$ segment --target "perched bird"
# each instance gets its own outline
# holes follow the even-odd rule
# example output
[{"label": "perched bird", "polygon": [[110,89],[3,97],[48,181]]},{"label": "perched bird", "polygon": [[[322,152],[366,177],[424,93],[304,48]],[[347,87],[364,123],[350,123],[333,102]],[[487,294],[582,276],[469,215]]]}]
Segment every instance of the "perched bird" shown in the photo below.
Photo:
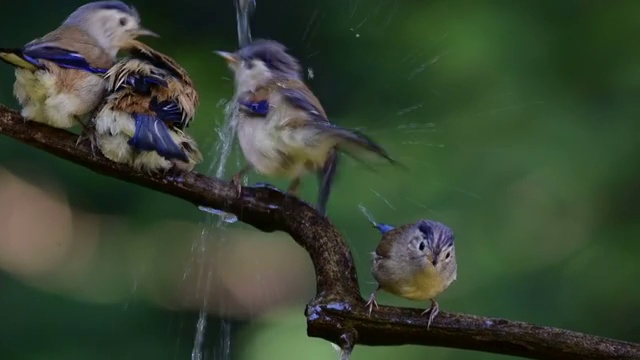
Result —
[{"label": "perched bird", "polygon": [[124,46],[130,55],[118,62],[104,75],[107,85],[108,95],[98,109],[92,123],[95,127],[94,140],[104,155],[115,162],[125,163],[149,172],[175,170],[183,172],[191,171],[196,164],[203,160],[195,141],[183,131],[193,118],[199,102],[199,98],[192,81],[185,70],[171,58],[136,40],[132,40]]},{"label": "perched bird", "polygon": [[136,9],[120,1],[99,1],[86,4],[77,9],[55,30],[17,49],[0,49],[0,60],[16,67],[15,73],[14,94],[22,107],[21,113],[25,118],[60,128],[68,128],[78,123],[84,126],[83,121],[104,97],[105,89],[103,74],[114,64],[117,53],[127,41],[142,35],[158,36],[151,31],[142,27],[140,23],[140,17]]},{"label": "perched bird", "polygon": [[376,292],[381,289],[393,294],[412,300],[431,300],[431,307],[422,314],[429,312],[428,328],[438,312],[440,307],[434,298],[448,287],[457,278],[457,265],[454,244],[454,235],[451,229],[445,225],[431,220],[421,220],[415,223],[407,224],[396,228],[385,224],[373,224],[384,235],[373,255],[372,274],[378,284],[376,289],[371,294],[367,303],[370,313],[375,305],[377,309]]},{"label": "perched bird", "polygon": [[385,158],[392,163],[396,163],[385,150],[361,133],[331,124],[318,100],[304,82],[298,61],[288,53],[283,45],[275,41],[260,39],[244,46],[234,53],[217,51],[218,55],[226,59],[235,76],[235,100],[237,109],[233,117],[240,145],[248,164],[231,179],[241,194],[241,177],[251,169],[268,176],[293,179],[287,192],[297,196],[301,177],[310,172],[318,173],[320,188],[317,207],[319,212],[324,213],[338,162],[338,149],[354,157],[369,154]]}]

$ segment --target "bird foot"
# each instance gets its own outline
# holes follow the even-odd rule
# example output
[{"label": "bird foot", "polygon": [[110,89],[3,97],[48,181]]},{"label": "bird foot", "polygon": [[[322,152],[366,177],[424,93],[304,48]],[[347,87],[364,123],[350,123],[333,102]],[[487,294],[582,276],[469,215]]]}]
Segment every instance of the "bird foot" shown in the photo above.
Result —
[{"label": "bird foot", "polygon": [[434,300],[431,300],[431,307],[424,311],[421,315],[423,315],[429,312],[429,314],[427,326],[427,330],[428,330],[432,322],[436,316],[439,312],[439,307],[438,303]]},{"label": "bird foot", "polygon": [[243,175],[242,173],[238,173],[231,178],[230,183],[230,184],[236,188],[236,197],[241,199],[242,195],[242,186],[243,188],[242,179]]},{"label": "bird foot", "polygon": [[88,140],[89,142],[91,152],[94,157],[96,155],[97,141],[95,135],[95,134],[90,133],[83,131],[78,137],[76,142],[75,145],[76,148],[84,141]]},{"label": "bird foot", "polygon": [[172,167],[165,171],[165,177],[167,180],[176,182],[180,183],[184,182],[185,178],[185,176],[187,172],[176,167]]},{"label": "bird foot", "polygon": [[371,294],[365,306],[368,307],[368,311],[369,315],[371,315],[374,306],[377,310],[379,308],[377,303],[376,298],[375,292]]},{"label": "bird foot", "polygon": [[84,140],[89,140],[90,144],[90,148],[93,156],[95,155],[96,143],[95,133],[93,130],[92,126],[89,125],[82,121],[78,117],[77,122],[82,126],[82,130],[76,142],[75,147],[77,148],[81,142],[86,141]]}]

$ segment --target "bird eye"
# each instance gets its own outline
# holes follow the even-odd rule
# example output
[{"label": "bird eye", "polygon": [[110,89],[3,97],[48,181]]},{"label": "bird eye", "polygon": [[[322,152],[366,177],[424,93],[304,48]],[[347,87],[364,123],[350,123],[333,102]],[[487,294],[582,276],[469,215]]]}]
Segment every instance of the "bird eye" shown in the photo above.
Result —
[{"label": "bird eye", "polygon": [[119,24],[122,26],[126,26],[128,21],[128,19],[124,17],[123,17],[119,19]]},{"label": "bird eye", "polygon": [[450,251],[449,253],[448,251],[445,256],[445,259],[449,259],[451,255]]},{"label": "bird eye", "polygon": [[255,65],[253,60],[249,60],[245,62],[247,69],[253,69],[254,65]]},{"label": "bird eye", "polygon": [[424,251],[425,247],[426,247],[426,243],[423,241],[420,242],[418,247],[419,251]]}]

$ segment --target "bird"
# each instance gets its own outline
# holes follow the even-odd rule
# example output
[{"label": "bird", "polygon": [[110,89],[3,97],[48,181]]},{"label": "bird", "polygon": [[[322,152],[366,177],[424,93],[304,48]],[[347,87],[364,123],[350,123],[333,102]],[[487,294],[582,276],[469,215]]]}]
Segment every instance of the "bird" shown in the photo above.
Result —
[{"label": "bird", "polygon": [[94,127],[94,141],[105,157],[113,161],[130,165],[138,169],[150,172],[176,170],[180,172],[190,172],[203,158],[194,139],[184,132],[194,117],[199,101],[199,97],[192,81],[185,70],[172,58],[136,40],[131,40],[124,48],[130,54],[114,65],[105,75],[108,94],[98,109],[92,123]]},{"label": "bird", "polygon": [[115,62],[117,54],[123,44],[129,40],[141,36],[159,36],[142,26],[139,14],[135,8],[120,1],[96,1],[81,6],[71,13],[58,28],[20,48],[0,48],[0,60],[15,67],[14,94],[21,107],[21,114],[24,118],[58,128],[70,128],[78,123],[86,129],[86,120],[104,97],[105,87],[103,76]]},{"label": "bird", "polygon": [[381,232],[383,236],[373,255],[371,272],[377,283],[377,287],[371,294],[366,305],[371,315],[373,307],[377,308],[376,295],[377,291],[384,290],[392,294],[413,300],[430,300],[431,306],[422,313],[429,313],[427,329],[440,310],[435,297],[448,288],[451,283],[457,279],[457,264],[454,245],[454,235],[452,230],[444,224],[432,220],[422,219],[416,222],[396,227],[390,225],[374,223],[373,225]]},{"label": "bird", "polygon": [[286,193],[297,196],[302,176],[308,173],[316,173],[320,183],[317,205],[317,210],[322,214],[326,214],[326,207],[338,164],[338,150],[361,160],[362,156],[372,154],[376,157],[384,158],[393,164],[399,164],[382,147],[360,132],[335,125],[330,122],[320,102],[304,82],[298,60],[288,53],[284,45],[274,40],[257,39],[234,52],[216,51],[219,56],[223,57],[234,74],[235,92],[233,100],[236,107],[232,119],[241,149],[248,164],[232,177],[231,183],[236,186],[237,195],[241,196],[243,176],[249,171],[254,170],[266,176],[292,179]]}]

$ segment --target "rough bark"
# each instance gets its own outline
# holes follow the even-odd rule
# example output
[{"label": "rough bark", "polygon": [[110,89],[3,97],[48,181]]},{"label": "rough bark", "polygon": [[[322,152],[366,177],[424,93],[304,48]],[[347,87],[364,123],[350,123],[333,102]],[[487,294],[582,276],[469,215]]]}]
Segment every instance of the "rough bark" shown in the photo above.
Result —
[{"label": "rough bark", "polygon": [[198,205],[219,209],[236,215],[240,220],[264,232],[284,231],[308,252],[315,268],[317,283],[317,294],[306,307],[308,336],[324,338],[349,350],[354,344],[373,345],[392,345],[415,344],[465,349],[504,354],[536,359],[640,359],[640,345],[555,328],[538,326],[509,320],[441,312],[427,331],[427,316],[421,316],[422,309],[397,308],[381,306],[369,316],[364,306],[365,302],[359,292],[356,270],[350,249],[342,236],[327,218],[322,216],[304,202],[269,189],[244,188],[242,197],[238,198],[233,187],[224,181],[194,173],[188,175],[181,181],[169,180],[159,175],[150,175],[110,161],[99,154],[93,154],[88,144],[75,145],[77,136],[70,132],[27,121],[14,111],[0,104],[0,133],[85,167],[98,173],[159,191]]}]

